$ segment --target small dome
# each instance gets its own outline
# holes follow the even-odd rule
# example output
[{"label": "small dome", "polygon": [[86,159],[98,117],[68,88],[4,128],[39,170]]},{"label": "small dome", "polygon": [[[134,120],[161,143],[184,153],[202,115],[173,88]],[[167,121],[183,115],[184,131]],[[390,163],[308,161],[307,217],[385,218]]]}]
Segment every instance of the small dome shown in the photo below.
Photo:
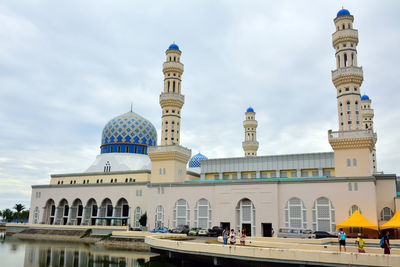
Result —
[{"label": "small dome", "polygon": [[346,9],[342,9],[337,13],[337,17],[341,16],[350,15],[351,15],[349,11]]},{"label": "small dome", "polygon": [[189,168],[194,168],[201,167],[200,160],[208,159],[208,158],[200,153],[199,153],[195,155],[190,159],[189,164]]},{"label": "small dome", "polygon": [[365,94],[361,97],[361,100],[370,100],[369,96]]},{"label": "small dome", "polygon": [[249,109],[248,107],[246,112],[254,112],[254,109],[251,107],[249,107]]},{"label": "small dome", "polygon": [[179,50],[178,44],[177,46],[174,42],[173,44],[170,45],[168,49],[169,50]]},{"label": "small dome", "polygon": [[103,130],[101,145],[101,153],[128,153],[147,154],[147,146],[157,146],[157,133],[155,127],[151,122],[139,115],[131,111],[122,115],[115,117],[106,124]]}]

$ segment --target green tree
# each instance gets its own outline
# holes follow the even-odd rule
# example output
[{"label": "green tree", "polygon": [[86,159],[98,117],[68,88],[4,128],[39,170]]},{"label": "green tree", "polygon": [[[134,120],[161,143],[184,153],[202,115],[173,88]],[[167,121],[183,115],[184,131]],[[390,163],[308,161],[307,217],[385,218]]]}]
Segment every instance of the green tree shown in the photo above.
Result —
[{"label": "green tree", "polygon": [[29,210],[23,210],[21,213],[21,217],[20,215],[21,220],[28,220],[29,218]]},{"label": "green tree", "polygon": [[17,211],[17,220],[20,221],[20,216],[21,210],[22,212],[25,208],[25,206],[21,204],[16,204],[13,209]]},{"label": "green tree", "polygon": [[8,221],[9,222],[11,222],[13,218],[13,212],[9,209],[4,209],[2,212],[2,217]]},{"label": "green tree", "polygon": [[139,220],[140,225],[142,226],[146,226],[147,222],[147,212],[143,213],[145,214],[142,214],[141,218]]},{"label": "green tree", "polygon": [[0,209],[0,217],[2,217],[2,211]]}]

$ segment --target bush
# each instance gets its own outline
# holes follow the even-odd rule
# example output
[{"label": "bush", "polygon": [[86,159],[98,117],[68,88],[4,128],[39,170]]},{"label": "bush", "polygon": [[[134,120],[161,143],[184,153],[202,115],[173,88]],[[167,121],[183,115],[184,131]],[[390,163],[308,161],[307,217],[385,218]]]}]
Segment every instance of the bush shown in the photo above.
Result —
[{"label": "bush", "polygon": [[80,237],[81,238],[83,238],[87,236],[91,235],[92,231],[92,229],[90,228],[86,230],[85,231]]}]

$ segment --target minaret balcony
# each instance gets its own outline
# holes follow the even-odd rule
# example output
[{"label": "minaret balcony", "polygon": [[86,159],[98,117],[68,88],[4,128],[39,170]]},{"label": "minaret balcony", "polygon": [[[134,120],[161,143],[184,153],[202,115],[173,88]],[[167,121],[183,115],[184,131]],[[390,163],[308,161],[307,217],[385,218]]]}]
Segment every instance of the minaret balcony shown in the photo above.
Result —
[{"label": "minaret balcony", "polygon": [[243,122],[243,126],[246,128],[249,127],[257,128],[258,124],[259,123],[255,120],[244,120]]},{"label": "minaret balcony", "polygon": [[352,29],[343,29],[345,30],[340,30],[333,33],[332,35],[332,39],[333,47],[336,48],[336,47],[339,43],[346,42],[353,42],[357,44],[358,42],[358,30]]},{"label": "minaret balcony", "polygon": [[363,80],[363,72],[362,67],[350,66],[348,67],[340,68],[333,71],[332,72],[332,80],[336,88],[340,85],[348,83],[352,83],[361,84]]},{"label": "minaret balcony", "polygon": [[340,149],[352,147],[354,148],[367,147],[371,149],[374,147],[377,140],[377,134],[370,130],[364,130],[342,131],[336,131],[328,130],[328,136],[329,142],[333,149]]},{"label": "minaret balcony", "polygon": [[242,141],[242,146],[244,149],[257,150],[259,146],[259,145],[258,141],[244,141],[243,143]]},{"label": "minaret balcony", "polygon": [[362,116],[369,117],[374,117],[374,110],[372,109],[362,109],[361,112]]},{"label": "minaret balcony", "polygon": [[184,70],[184,65],[182,63],[173,61],[163,62],[163,72],[178,72],[182,74]]},{"label": "minaret balcony", "polygon": [[183,95],[176,93],[161,93],[160,96],[160,103],[161,107],[168,106],[176,106],[180,108],[183,106],[185,98],[184,95]]}]

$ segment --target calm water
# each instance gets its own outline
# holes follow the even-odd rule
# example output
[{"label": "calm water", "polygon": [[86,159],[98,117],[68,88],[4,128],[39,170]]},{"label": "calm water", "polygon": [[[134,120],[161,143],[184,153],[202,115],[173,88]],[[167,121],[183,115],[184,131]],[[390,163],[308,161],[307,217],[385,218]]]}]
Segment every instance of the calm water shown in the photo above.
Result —
[{"label": "calm water", "polygon": [[29,267],[56,266],[92,266],[96,267],[101,266],[162,266],[177,267],[173,265],[161,261],[154,253],[146,252],[138,252],[130,250],[107,249],[103,247],[93,245],[77,243],[65,243],[53,242],[53,243],[37,241],[22,241],[12,237],[3,238],[4,233],[0,231],[0,266],[6,267],[23,266]]}]

